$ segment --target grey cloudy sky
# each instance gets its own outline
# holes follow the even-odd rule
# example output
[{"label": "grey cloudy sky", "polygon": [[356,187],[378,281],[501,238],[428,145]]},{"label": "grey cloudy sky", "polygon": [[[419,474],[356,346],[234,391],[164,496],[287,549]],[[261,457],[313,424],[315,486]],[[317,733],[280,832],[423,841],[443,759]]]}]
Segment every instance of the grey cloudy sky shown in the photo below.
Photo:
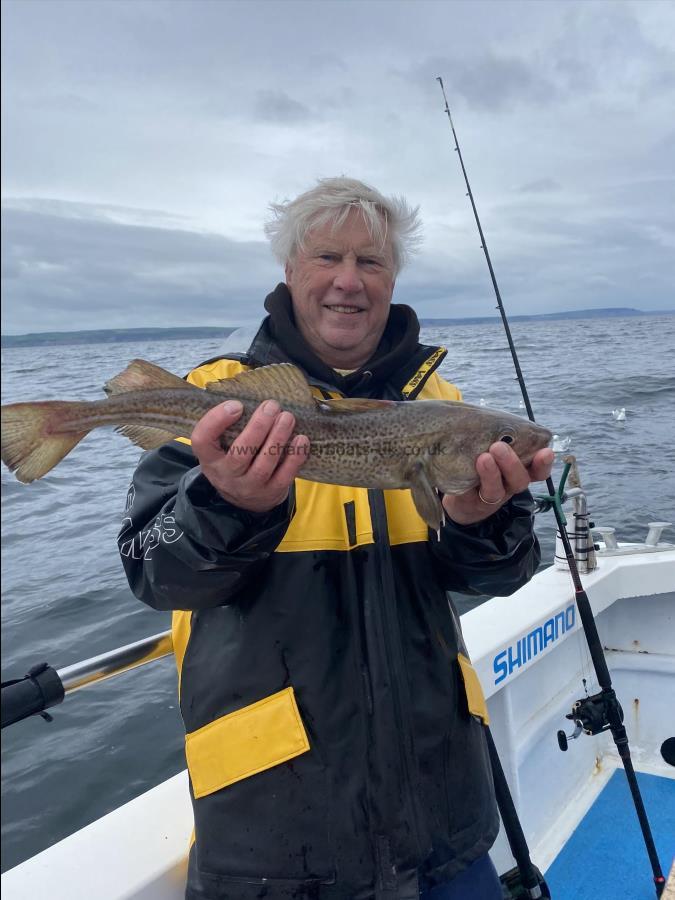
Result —
[{"label": "grey cloudy sky", "polygon": [[387,194],[402,194],[420,207],[426,230],[423,250],[399,278],[395,299],[413,304],[421,316],[491,315],[494,302],[435,77],[443,75],[507,310],[518,313],[605,306],[673,309],[675,272],[675,3],[653,0],[447,2],[443,0],[282,0],[231,2],[223,0],[5,0],[2,5],[3,333],[114,327],[239,324],[260,319],[263,297],[282,276],[261,231],[270,201],[295,196],[318,178],[342,173],[368,181]]}]

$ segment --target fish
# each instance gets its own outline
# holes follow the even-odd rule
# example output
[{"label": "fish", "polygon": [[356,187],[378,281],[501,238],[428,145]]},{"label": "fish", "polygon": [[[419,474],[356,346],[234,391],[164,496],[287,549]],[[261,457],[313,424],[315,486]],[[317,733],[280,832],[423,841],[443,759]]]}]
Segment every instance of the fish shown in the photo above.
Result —
[{"label": "fish", "polygon": [[[550,443],[551,431],[520,416],[458,401],[440,400],[397,401],[363,398],[322,399],[315,397],[302,371],[289,362],[263,366],[199,388],[149,361],[136,359],[103,386],[108,397],[94,401],[60,401],[24,402],[2,405],[1,459],[20,482],[29,483],[46,475],[93,429],[110,425],[145,451],[180,437],[189,439],[194,427],[207,411],[228,399],[237,399],[243,404],[243,415],[220,439],[224,450],[229,449],[260,403],[271,398],[295,417],[295,434],[306,434],[310,443],[299,477],[311,481],[375,489],[410,489],[417,511],[432,530],[438,531],[445,519],[440,495],[463,493],[480,484],[474,461],[496,441],[505,441],[527,466],[537,451]],[[293,452],[291,441],[280,452]]]}]

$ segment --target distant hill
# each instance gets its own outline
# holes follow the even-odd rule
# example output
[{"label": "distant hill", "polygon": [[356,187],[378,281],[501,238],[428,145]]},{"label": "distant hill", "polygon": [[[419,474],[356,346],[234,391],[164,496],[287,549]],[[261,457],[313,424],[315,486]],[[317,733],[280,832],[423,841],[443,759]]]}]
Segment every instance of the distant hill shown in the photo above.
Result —
[{"label": "distant hill", "polygon": [[[230,335],[239,326],[223,327],[205,327],[198,327],[109,329],[63,332],[32,333],[20,335],[2,335],[0,341],[2,348],[49,345],[68,345],[158,340],[223,339]],[[647,311],[630,308],[602,308],[527,315],[509,315],[509,321],[530,321],[609,317],[632,317],[675,314],[675,310]],[[499,322],[500,316],[483,316],[485,317],[424,318],[420,320],[422,325],[448,325],[489,324]]]},{"label": "distant hill", "polygon": [[31,333],[22,335],[2,335],[1,344],[2,348],[11,347],[51,345],[70,345],[100,343],[112,343],[157,340],[177,340],[225,338],[235,331],[235,327],[194,327],[109,329],[62,332]]},{"label": "distant hill", "polygon": [[[509,321],[529,321],[579,319],[613,317],[641,317],[655,315],[666,315],[675,314],[675,310],[658,310],[648,311],[631,308],[599,308],[536,314],[508,315]],[[482,317],[442,318],[427,318],[419,320],[422,325],[448,325],[485,324],[502,322],[500,316]]]}]

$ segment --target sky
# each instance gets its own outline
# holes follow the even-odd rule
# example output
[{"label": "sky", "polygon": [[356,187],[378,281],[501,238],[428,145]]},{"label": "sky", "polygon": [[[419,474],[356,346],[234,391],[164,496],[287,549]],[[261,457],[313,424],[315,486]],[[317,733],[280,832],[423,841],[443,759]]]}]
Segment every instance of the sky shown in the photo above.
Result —
[{"label": "sky", "polygon": [[3,0],[2,10],[2,334],[130,327],[250,324],[262,318],[263,299],[284,276],[262,232],[270,202],[293,198],[323,177],[348,174],[419,206],[424,226],[423,248],[397,279],[394,301],[410,303],[422,318],[493,315],[494,299],[436,76],[443,79],[506,309],[511,315],[623,305],[648,310],[675,310],[675,4],[667,0],[524,0],[456,0],[280,0],[233,2],[222,0]]}]

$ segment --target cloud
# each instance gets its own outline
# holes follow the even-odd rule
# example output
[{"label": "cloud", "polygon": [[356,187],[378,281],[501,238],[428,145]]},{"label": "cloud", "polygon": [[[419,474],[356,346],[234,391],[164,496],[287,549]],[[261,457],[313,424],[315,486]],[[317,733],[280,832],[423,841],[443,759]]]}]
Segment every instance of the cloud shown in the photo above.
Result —
[{"label": "cloud", "polygon": [[545,193],[553,191],[559,191],[561,188],[561,184],[555,179],[548,177],[544,177],[524,184],[517,189],[522,193]]},{"label": "cloud", "polygon": [[441,76],[449,94],[453,99],[463,100],[468,106],[485,111],[497,111],[523,104],[541,104],[549,102],[556,97],[557,89],[554,83],[534,65],[516,57],[489,53],[477,57],[431,57],[412,70],[402,73],[402,77],[410,77],[425,89],[435,76]]},{"label": "cloud", "polygon": [[282,276],[265,242],[237,242],[215,234],[106,221],[95,207],[88,218],[81,203],[77,215],[56,215],[49,201],[43,211],[35,200],[32,209],[4,208],[2,217],[3,263],[3,333],[84,328],[184,325],[196,324],[229,325],[260,319],[264,296]]},{"label": "cloud", "polygon": [[2,209],[38,213],[68,219],[95,220],[105,222],[115,222],[128,225],[149,225],[167,228],[175,227],[190,230],[190,222],[187,217],[160,210],[143,209],[111,204],[96,204],[64,200],[57,198],[32,198],[10,197],[2,200]]},{"label": "cloud", "polygon": [[[433,55],[403,72],[426,90],[431,78],[440,75],[444,78],[452,104],[460,103],[481,112],[502,112],[530,106],[601,103],[618,107],[632,106],[649,98],[653,102],[671,95],[675,89],[675,54],[672,43],[663,40],[663,30],[675,26],[675,15],[666,16],[661,28],[648,28],[649,4],[569,3],[561,5],[549,1],[544,8],[551,13],[549,28],[537,22],[535,14],[519,36],[507,33],[497,41],[486,20],[484,41],[477,41],[468,47],[460,45],[452,56]],[[516,16],[517,2],[502,3],[502,10]],[[489,4],[476,4],[477,10],[488,8]],[[534,4],[526,4],[530,13]]]},{"label": "cloud", "polygon": [[256,116],[264,121],[288,125],[292,125],[311,121],[317,117],[309,108],[291,97],[282,90],[264,90],[258,92],[255,105]]}]

